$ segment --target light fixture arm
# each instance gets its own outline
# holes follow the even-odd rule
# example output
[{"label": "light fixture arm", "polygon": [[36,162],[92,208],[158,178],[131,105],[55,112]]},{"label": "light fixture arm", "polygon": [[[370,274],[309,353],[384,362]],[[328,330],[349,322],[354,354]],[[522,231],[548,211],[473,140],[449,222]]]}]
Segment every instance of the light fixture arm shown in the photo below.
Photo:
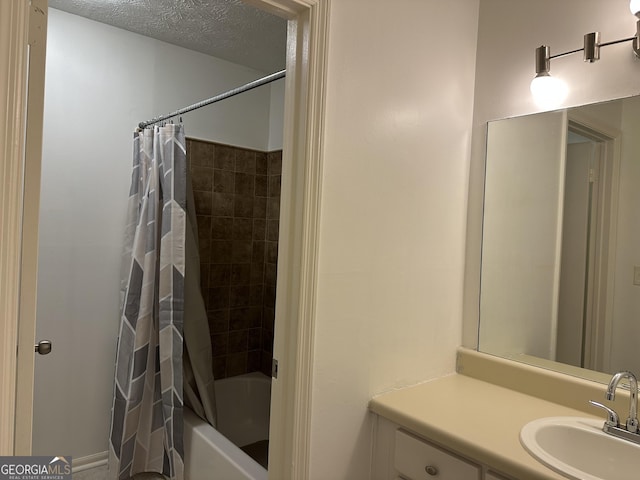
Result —
[{"label": "light fixture arm", "polygon": [[632,42],[632,48],[636,57],[640,59],[640,0],[630,0],[630,12],[636,16],[636,32],[634,36],[603,43],[600,40],[600,32],[592,32],[584,35],[582,48],[551,55],[549,46],[543,45],[535,49],[535,57],[536,76],[531,83],[530,89],[538,106],[545,108],[553,108],[561,105],[565,98],[568,90],[565,83],[558,79],[554,79],[549,73],[551,59],[567,56],[582,51],[584,62],[593,63],[599,60],[601,47],[627,42]]},{"label": "light fixture arm", "polygon": [[636,34],[633,36],[602,43],[600,41],[600,32],[592,32],[584,35],[584,39],[583,48],[568,51],[560,53],[554,55],[550,55],[550,47],[543,45],[536,49],[536,74],[548,74],[550,67],[550,60],[566,56],[583,51],[584,53],[583,58],[585,62],[593,63],[600,59],[600,48],[612,45],[628,42],[632,42],[633,53],[640,59],[640,18],[636,23]]},{"label": "light fixture arm", "polygon": [[566,56],[583,51],[585,49],[583,48],[579,48],[581,49],[577,49],[561,53],[553,55],[549,57],[551,59],[558,58]]}]

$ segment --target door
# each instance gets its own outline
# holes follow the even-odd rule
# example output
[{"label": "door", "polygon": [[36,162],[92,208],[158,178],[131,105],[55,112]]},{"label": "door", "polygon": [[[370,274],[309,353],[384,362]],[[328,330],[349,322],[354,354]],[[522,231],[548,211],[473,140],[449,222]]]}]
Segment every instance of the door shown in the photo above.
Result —
[{"label": "door", "polygon": [[567,159],[565,181],[561,270],[558,316],[557,361],[580,367],[588,367],[585,363],[585,345],[588,340],[587,317],[590,311],[588,307],[590,276],[593,275],[594,267],[592,260],[597,226],[596,217],[599,201],[598,197],[599,189],[593,187],[600,175],[600,145],[582,136],[583,141],[567,144]]},{"label": "door", "polygon": [[558,360],[569,364],[599,371],[608,371],[609,364],[613,296],[614,292],[613,264],[617,226],[616,202],[620,167],[620,132],[605,123],[594,125],[593,121],[573,115],[569,123],[569,138],[573,139],[567,146],[567,172],[566,176],[560,296],[558,308]]}]

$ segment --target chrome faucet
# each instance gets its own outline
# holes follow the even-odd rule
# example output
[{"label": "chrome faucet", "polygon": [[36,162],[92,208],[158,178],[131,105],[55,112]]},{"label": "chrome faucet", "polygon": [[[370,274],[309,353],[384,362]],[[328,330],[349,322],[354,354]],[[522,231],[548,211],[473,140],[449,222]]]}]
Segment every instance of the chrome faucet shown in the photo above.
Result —
[{"label": "chrome faucet", "polygon": [[626,429],[631,433],[638,433],[637,405],[638,385],[637,379],[633,373],[628,371],[623,371],[615,374],[611,379],[607,388],[606,395],[607,400],[615,400],[615,393],[619,383],[624,378],[628,378],[630,385],[630,400],[629,415],[626,421]]},{"label": "chrome faucet", "polygon": [[603,409],[608,414],[602,430],[606,433],[610,435],[630,441],[634,443],[640,444],[640,429],[638,428],[637,407],[638,383],[634,374],[628,371],[623,371],[615,374],[611,379],[607,388],[606,395],[607,400],[614,400],[617,387],[619,383],[623,378],[628,378],[630,385],[630,402],[629,415],[626,421],[626,425],[621,425],[617,413],[612,409],[600,403],[590,400],[589,403],[594,406]]}]

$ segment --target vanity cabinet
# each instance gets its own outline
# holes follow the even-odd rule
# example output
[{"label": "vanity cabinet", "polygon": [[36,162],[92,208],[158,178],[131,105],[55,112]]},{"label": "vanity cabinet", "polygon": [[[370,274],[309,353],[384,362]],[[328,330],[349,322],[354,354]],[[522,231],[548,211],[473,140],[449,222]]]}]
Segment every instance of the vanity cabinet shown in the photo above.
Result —
[{"label": "vanity cabinet", "polygon": [[[551,417],[584,417],[588,412],[486,381],[458,373],[405,388],[391,391],[371,398],[369,408],[373,440],[371,460],[371,480],[419,479],[424,480],[450,479],[461,480],[563,480],[563,476],[536,459],[522,446],[520,438],[523,427],[535,420]],[[511,366],[516,363],[483,356],[484,364],[467,366],[466,371],[478,370],[494,380],[505,380],[537,385],[533,391],[540,395],[550,390],[564,391],[569,401],[574,402],[573,391],[581,402],[588,395],[595,399],[604,389],[602,385],[566,380],[557,375],[530,371],[533,367]],[[460,473],[449,474],[450,468],[461,468]],[[601,417],[596,423],[602,425]]]},{"label": "vanity cabinet", "polygon": [[396,429],[395,434],[394,463],[395,468],[401,476],[396,478],[405,478],[409,480],[510,480],[505,477],[495,473],[480,465],[459,456],[454,453],[437,446],[402,429]]},{"label": "vanity cabinet", "polygon": [[425,441],[399,428],[395,435],[394,465],[400,474],[410,480],[427,480],[431,479],[446,480],[476,480],[480,478],[481,470],[480,466],[471,463]]},{"label": "vanity cabinet", "polygon": [[376,415],[376,429],[372,470],[372,480],[514,480],[493,471],[490,466],[475,461],[434,443],[401,426],[382,417]]}]

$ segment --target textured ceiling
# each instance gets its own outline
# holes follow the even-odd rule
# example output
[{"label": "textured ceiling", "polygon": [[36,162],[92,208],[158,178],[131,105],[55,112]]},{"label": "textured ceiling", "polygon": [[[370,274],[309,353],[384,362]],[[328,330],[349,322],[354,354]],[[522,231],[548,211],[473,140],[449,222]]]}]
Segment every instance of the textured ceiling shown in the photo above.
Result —
[{"label": "textured ceiling", "polygon": [[283,69],[285,65],[286,31],[286,20],[246,4],[240,0],[49,0],[49,6],[64,11],[203,53],[269,73]]}]

